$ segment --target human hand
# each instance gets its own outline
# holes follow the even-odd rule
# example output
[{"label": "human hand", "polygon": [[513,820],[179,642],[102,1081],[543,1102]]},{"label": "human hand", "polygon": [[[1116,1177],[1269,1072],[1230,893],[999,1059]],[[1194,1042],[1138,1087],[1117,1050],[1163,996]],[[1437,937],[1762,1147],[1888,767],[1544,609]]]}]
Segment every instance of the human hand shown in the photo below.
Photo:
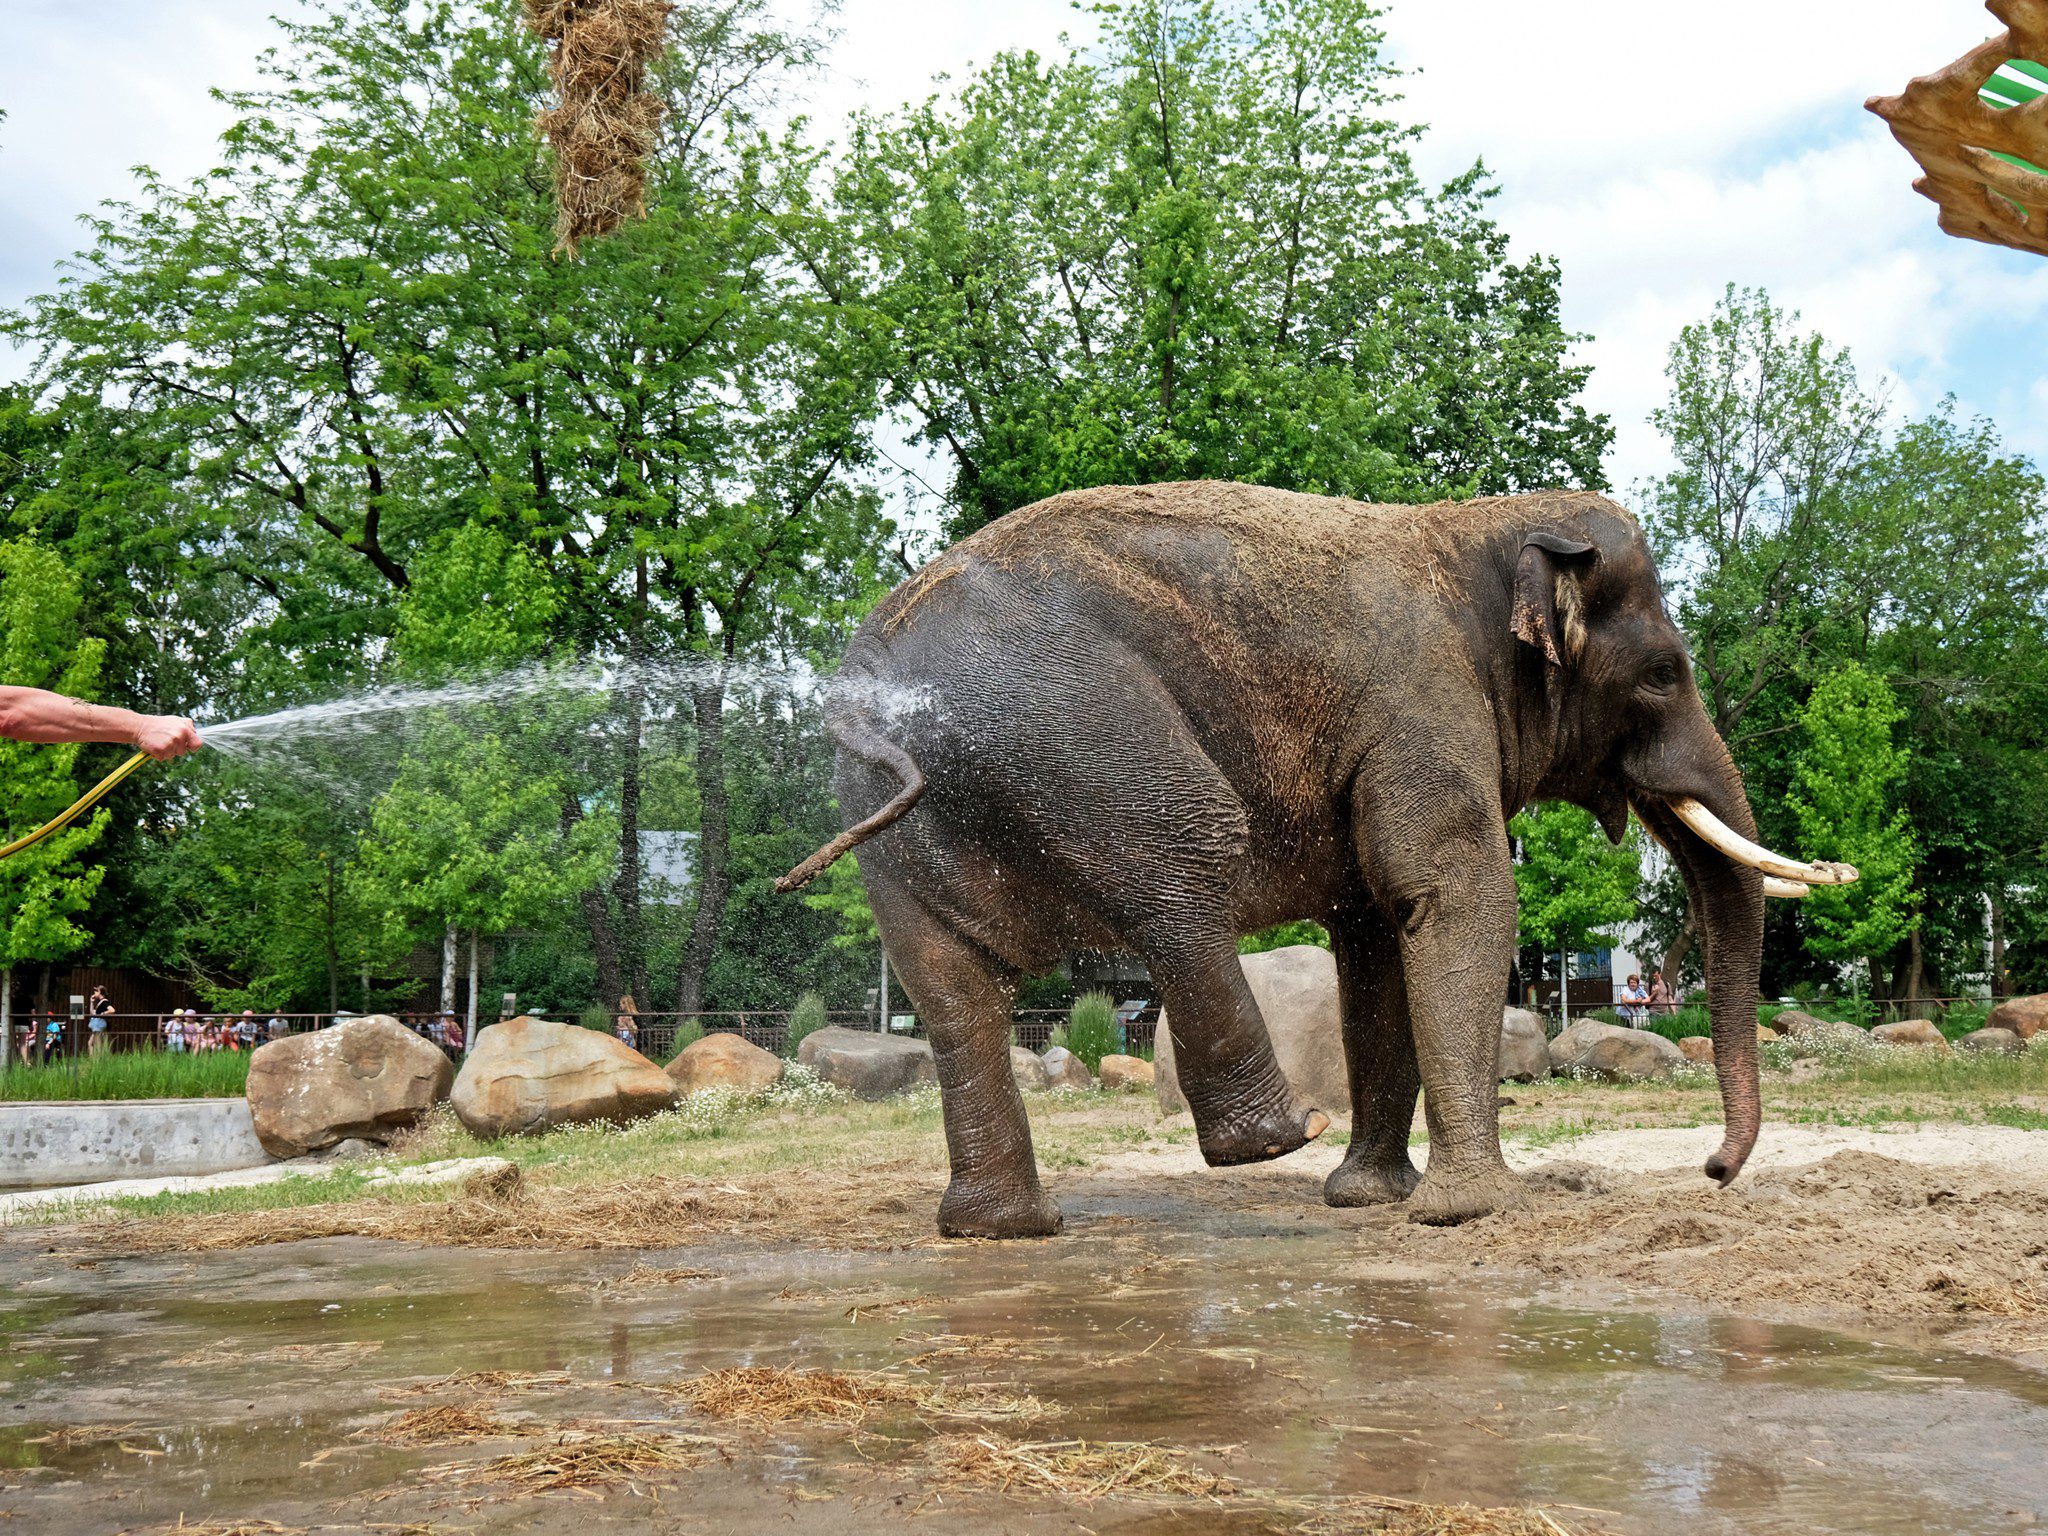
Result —
[{"label": "human hand", "polygon": [[143,716],[134,739],[134,746],[158,761],[176,758],[200,749],[204,744],[197,727],[188,719],[171,716]]}]

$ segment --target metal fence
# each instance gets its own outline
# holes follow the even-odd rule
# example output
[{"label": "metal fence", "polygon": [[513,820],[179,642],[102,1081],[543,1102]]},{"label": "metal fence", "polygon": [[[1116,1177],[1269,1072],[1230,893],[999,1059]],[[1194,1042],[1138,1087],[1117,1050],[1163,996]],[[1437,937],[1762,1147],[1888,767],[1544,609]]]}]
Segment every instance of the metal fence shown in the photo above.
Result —
[{"label": "metal fence", "polygon": [[[94,1054],[146,1050],[191,1053],[251,1050],[273,1039],[320,1029],[363,1015],[354,1012],[123,1014],[106,1017],[104,1030],[93,1030],[86,1018],[26,1011],[15,1014],[4,1067],[80,1062]],[[780,1055],[786,1049],[791,1013],[786,1010],[726,1010],[688,1013],[642,1011],[633,1016],[632,1044],[649,1057],[663,1061],[674,1053],[678,1036],[694,1023],[702,1035],[727,1031]],[[1041,1053],[1068,1016],[1065,1009],[1019,1009],[1013,1016],[1013,1039],[1021,1046]],[[463,1053],[462,1021],[458,1014],[445,1039],[435,1038],[435,1025],[449,1016],[437,1010],[387,1014],[441,1045],[458,1061]],[[1140,1055],[1153,1049],[1158,1010],[1150,1007],[1118,1027],[1120,1048]],[[873,1031],[878,1025],[873,1009],[830,1009],[826,1015],[828,1024]],[[891,1013],[892,1029],[921,1039],[927,1031],[913,1013]],[[479,1029],[499,1021],[480,1018]]]}]

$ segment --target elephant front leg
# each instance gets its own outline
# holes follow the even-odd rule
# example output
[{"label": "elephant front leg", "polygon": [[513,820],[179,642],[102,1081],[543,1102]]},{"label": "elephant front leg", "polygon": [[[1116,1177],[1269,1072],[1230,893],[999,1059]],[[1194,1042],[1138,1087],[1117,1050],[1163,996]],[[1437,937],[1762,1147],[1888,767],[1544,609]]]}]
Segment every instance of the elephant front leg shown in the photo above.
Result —
[{"label": "elephant front leg", "polygon": [[1330,924],[1352,1110],[1351,1139],[1342,1162],[1326,1179],[1324,1199],[1332,1207],[1356,1207],[1406,1200],[1421,1178],[1409,1155],[1408,1146],[1420,1080],[1411,1031],[1399,943],[1389,921],[1369,905],[1343,913]]},{"label": "elephant front leg", "polygon": [[1391,915],[1397,935],[1412,1037],[1423,1088],[1429,1146],[1426,1170],[1409,1200],[1411,1220],[1444,1225],[1530,1204],[1526,1186],[1506,1166],[1500,1150],[1496,1074],[1502,1009],[1516,931],[1516,898],[1505,826],[1481,789],[1461,804],[1438,805],[1435,815],[1416,816],[1413,807],[1382,807],[1363,824],[1390,831],[1375,838],[1367,875],[1383,908]]}]

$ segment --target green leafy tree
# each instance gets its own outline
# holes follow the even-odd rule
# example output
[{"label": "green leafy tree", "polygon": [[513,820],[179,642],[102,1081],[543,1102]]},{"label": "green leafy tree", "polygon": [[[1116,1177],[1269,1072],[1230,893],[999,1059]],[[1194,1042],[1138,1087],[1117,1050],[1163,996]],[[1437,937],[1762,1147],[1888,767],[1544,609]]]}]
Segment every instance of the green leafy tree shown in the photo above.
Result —
[{"label": "green leafy tree", "polygon": [[[431,711],[408,743],[395,781],[375,803],[351,883],[361,903],[381,917],[384,936],[393,949],[408,948],[431,923],[443,937],[443,1008],[450,1006],[457,935],[470,936],[470,1025],[475,1025],[479,940],[542,921],[579,895],[602,887],[617,860],[617,811],[592,801],[566,745],[589,727],[589,704],[544,692],[485,722]],[[454,678],[535,659],[553,633],[561,599],[535,554],[495,530],[475,523],[447,533],[420,554],[396,626],[394,653],[402,673],[425,681]]]},{"label": "green leafy tree", "polygon": [[[1803,833],[1801,847],[1808,857],[1854,863],[1861,878],[1847,887],[1816,887],[1806,899],[1807,947],[1820,958],[1836,962],[1883,955],[1904,938],[1916,922],[1919,899],[1912,882],[1917,855],[1912,827],[1897,799],[1907,771],[1908,754],[1893,742],[1894,727],[1906,716],[1883,679],[1852,663],[1839,668],[1815,686],[1801,713],[1803,739],[1790,804]],[[1873,989],[1881,994],[1882,985],[1873,959]]]},{"label": "green leafy tree", "polygon": [[[91,936],[77,920],[90,904],[103,872],[86,858],[106,829],[111,815],[105,808],[0,863],[0,1037],[10,1041],[14,970],[23,963],[53,961],[78,951]],[[0,542],[0,683],[48,689],[87,699],[96,694],[104,647],[79,633],[81,599],[77,580],[53,551],[25,541]],[[67,808],[82,791],[78,771],[82,747],[0,742],[0,842],[28,834]]]},{"label": "green leafy tree", "polygon": [[1616,942],[1609,930],[1636,915],[1636,893],[1641,882],[1640,851],[1633,831],[1618,844],[1609,842],[1588,811],[1565,803],[1545,803],[1525,809],[1512,820],[1509,829],[1519,848],[1514,870],[1517,893],[1520,943],[1559,957],[1561,981],[1568,990],[1568,956],[1580,950]]},{"label": "green leafy tree", "polygon": [[1407,160],[1413,133],[1393,123],[1378,13],[1362,0],[1273,0],[1247,7],[1136,0],[1097,6],[1099,44],[1049,61],[1033,53],[1001,54],[950,98],[857,121],[839,185],[839,204],[879,277],[869,306],[887,349],[888,399],[949,462],[951,529],[960,533],[1050,493],[1078,486],[1213,477],[1385,499],[1600,481],[1609,427],[1578,403],[1585,376],[1557,319],[1557,268],[1540,259],[1516,268],[1483,208],[1490,191],[1477,170],[1431,194]]}]

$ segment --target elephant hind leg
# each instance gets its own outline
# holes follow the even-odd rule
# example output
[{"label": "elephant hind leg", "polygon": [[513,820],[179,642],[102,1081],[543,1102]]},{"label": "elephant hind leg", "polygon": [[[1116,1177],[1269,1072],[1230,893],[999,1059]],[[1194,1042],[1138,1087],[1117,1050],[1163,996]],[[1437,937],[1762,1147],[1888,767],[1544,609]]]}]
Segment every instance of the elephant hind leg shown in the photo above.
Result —
[{"label": "elephant hind leg", "polygon": [[1061,1213],[1040,1186],[1028,1121],[1011,1066],[1011,1002],[1018,976],[1004,962],[930,913],[920,902],[884,877],[869,876],[870,896],[889,957],[927,1030],[934,1051],[951,1172],[950,1183],[939,1208],[938,1225],[942,1235],[994,1238],[1043,1237],[1060,1231]]},{"label": "elephant hind leg", "polygon": [[1235,940],[1225,929],[1203,940],[1181,935],[1145,946],[1147,964],[1160,987],[1173,1040],[1176,1076],[1194,1117],[1200,1150],[1210,1166],[1235,1165],[1273,1159],[1298,1149],[1328,1128],[1328,1116],[1299,1097],[1280,1069],[1267,1029],[1239,962]]}]

